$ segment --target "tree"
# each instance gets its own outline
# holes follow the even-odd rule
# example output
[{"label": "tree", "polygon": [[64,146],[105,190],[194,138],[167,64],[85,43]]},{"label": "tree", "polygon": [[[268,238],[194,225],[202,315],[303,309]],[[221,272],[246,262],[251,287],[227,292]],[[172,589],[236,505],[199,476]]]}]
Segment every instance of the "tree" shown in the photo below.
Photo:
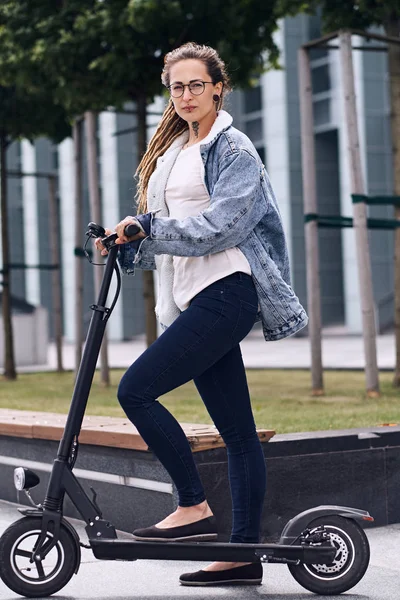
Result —
[{"label": "tree", "polygon": [[[323,27],[326,32],[334,31],[344,28],[360,29],[366,31],[374,24],[383,27],[386,35],[395,38],[400,38],[400,0],[342,0],[338,2],[334,0],[313,0],[299,3],[292,0],[279,0],[278,11],[281,16],[302,12],[315,13],[318,8],[322,11]],[[394,194],[400,197],[400,44],[388,44],[389,82],[391,105],[391,131],[393,155]],[[394,387],[400,387],[400,227],[395,232],[395,255],[394,266],[395,316],[396,361],[393,382]],[[395,218],[400,220],[400,208],[398,205],[395,209]]]},{"label": "tree", "polygon": [[4,375],[6,379],[14,380],[16,376],[11,310],[10,250],[8,230],[7,187],[7,148],[15,139],[26,138],[32,140],[36,137],[44,135],[49,137],[56,142],[60,142],[71,132],[65,113],[62,108],[53,104],[46,88],[34,93],[28,93],[13,86],[0,86],[0,185],[1,207],[1,221],[3,276],[2,310],[4,333]]}]

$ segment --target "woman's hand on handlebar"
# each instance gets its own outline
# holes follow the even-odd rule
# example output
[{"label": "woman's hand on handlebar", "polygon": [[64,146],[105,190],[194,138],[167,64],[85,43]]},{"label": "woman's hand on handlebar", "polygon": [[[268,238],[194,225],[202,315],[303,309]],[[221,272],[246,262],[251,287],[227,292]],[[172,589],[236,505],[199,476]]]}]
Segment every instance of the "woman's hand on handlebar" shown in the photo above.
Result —
[{"label": "woman's hand on handlebar", "polygon": [[[144,232],[142,227],[140,223],[135,217],[127,216],[119,223],[115,227],[115,232],[117,233],[118,237],[115,243],[118,244],[122,244],[130,242],[147,237],[146,233]],[[131,224],[137,225],[141,230],[135,235],[128,238],[125,234],[125,230],[126,226]]]},{"label": "woman's hand on handlebar", "polygon": [[[137,220],[133,217],[127,217],[115,226],[115,233],[117,233],[118,237],[115,242],[115,244],[122,244],[126,243],[147,237],[145,233],[141,231],[134,236],[128,237],[124,234],[125,227],[130,224],[140,225]],[[98,237],[100,238],[96,238],[94,243],[97,250],[99,250],[103,256],[107,255],[108,253],[101,241],[102,238]],[[113,231],[109,229],[105,229],[105,236],[111,235]]]}]

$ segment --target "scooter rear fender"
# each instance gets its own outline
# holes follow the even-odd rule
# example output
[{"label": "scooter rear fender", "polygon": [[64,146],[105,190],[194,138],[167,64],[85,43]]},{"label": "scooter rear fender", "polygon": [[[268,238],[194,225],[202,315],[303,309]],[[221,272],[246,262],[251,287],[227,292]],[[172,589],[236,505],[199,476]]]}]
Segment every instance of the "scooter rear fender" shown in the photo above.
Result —
[{"label": "scooter rear fender", "polygon": [[320,517],[336,515],[355,520],[370,522],[374,520],[368,512],[364,510],[347,507],[331,505],[323,505],[304,511],[295,516],[287,523],[282,532],[279,543],[289,545],[294,543],[311,522]]}]

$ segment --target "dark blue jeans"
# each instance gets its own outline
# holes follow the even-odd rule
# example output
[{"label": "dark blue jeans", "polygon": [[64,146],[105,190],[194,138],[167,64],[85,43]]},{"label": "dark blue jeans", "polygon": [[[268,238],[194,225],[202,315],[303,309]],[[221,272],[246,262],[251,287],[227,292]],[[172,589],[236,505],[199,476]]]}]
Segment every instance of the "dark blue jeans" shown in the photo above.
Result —
[{"label": "dark blue jeans", "polygon": [[262,446],[257,436],[239,342],[249,333],[255,321],[258,303],[256,291],[251,276],[237,272],[210,285],[194,297],[189,306],[131,366],[120,380],[118,398],[126,414],[151,449],[169,473],[178,491],[180,506],[186,507],[198,504],[205,500],[204,490],[186,436],[178,422],[157,398],[193,379],[204,403],[227,448],[229,479],[233,510],[233,526],[230,541],[238,543],[258,543],[261,515],[266,485],[266,472]]}]

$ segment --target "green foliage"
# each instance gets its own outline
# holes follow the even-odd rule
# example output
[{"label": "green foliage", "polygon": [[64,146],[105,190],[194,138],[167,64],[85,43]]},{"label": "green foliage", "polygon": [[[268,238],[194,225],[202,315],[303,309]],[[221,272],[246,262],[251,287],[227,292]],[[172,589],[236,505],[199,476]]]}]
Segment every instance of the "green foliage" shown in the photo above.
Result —
[{"label": "green foliage", "polygon": [[[102,110],[109,105],[119,107],[145,93],[149,100],[162,91],[160,76],[163,65],[163,55],[188,40],[215,46],[227,64],[234,85],[247,86],[269,66],[277,66],[278,50],[273,40],[278,18],[303,12],[311,14],[321,10],[325,31],[331,31],[343,27],[362,28],[384,24],[389,18],[400,18],[400,0],[311,0],[307,1],[279,0],[264,3],[257,0],[53,0],[2,0],[0,7],[0,79],[2,103],[0,110],[0,126],[11,125],[14,137],[26,114],[33,123],[25,126],[29,137],[37,130],[41,117],[54,114],[49,128],[55,132],[58,117],[63,121],[62,106],[71,117],[88,110]],[[27,91],[37,105],[37,110],[32,110],[32,100],[28,100]],[[65,134],[66,127],[62,125],[58,137]]]},{"label": "green foliage", "polygon": [[320,10],[323,22],[323,28],[325,32],[335,31],[341,28],[366,29],[374,25],[387,27],[385,25],[391,20],[400,18],[400,0],[311,0],[307,2],[299,2],[295,0],[278,0],[277,12],[280,16],[295,15],[301,13],[314,14]]},{"label": "green foliage", "polygon": [[[33,39],[33,30],[26,26],[26,17],[23,21],[20,15],[14,14],[13,5],[19,4],[4,1],[0,8],[0,135],[9,140],[23,138],[32,139],[39,136],[44,135],[52,139],[56,143],[61,141],[70,134],[70,125],[65,112],[61,105],[55,105],[52,96],[52,86],[39,69],[31,69],[30,86],[28,90],[21,76],[31,61],[26,51],[28,44],[28,39]],[[8,27],[11,22],[15,28],[17,39],[21,41],[20,47],[16,44],[11,44],[7,35]],[[36,2],[32,2],[31,9],[35,10]]]},{"label": "green foliage", "polygon": [[[277,27],[275,9],[275,2],[262,2],[251,0],[174,0],[167,2],[160,0],[130,0],[129,5],[131,21],[146,38],[158,41],[156,51],[162,56],[171,49],[187,41],[214,46],[227,64],[234,84],[247,86],[252,75],[259,75],[267,65],[276,66],[279,52],[273,40],[273,33]],[[269,53],[265,64],[265,52]]]},{"label": "green foliage", "polygon": [[160,76],[165,53],[187,41],[208,44],[217,48],[226,62],[234,84],[246,85],[269,64],[276,65],[279,53],[272,36],[276,27],[275,0],[269,3],[255,0],[60,0],[51,3],[47,0],[3,0],[0,6],[0,84],[15,85],[19,88],[36,91],[51,82],[54,101],[64,106],[71,117],[87,110],[101,110],[110,105],[118,107],[128,100],[134,100],[144,92],[149,100],[162,91]]},{"label": "green foliage", "polygon": [[18,89],[27,90],[35,93],[44,86],[51,86],[51,93],[54,104],[63,105],[71,117],[87,108],[87,94],[94,109],[98,108],[95,97],[99,95],[99,89],[105,89],[104,81],[89,75],[91,62],[103,51],[97,33],[100,27],[97,13],[93,11],[99,3],[95,1],[75,1],[50,3],[44,0],[6,0],[0,7],[0,83],[16,85]]},{"label": "green foliage", "polygon": [[55,106],[50,96],[43,93],[26,94],[14,86],[6,87],[0,86],[0,136],[8,140],[23,138],[32,140],[36,137],[46,136],[52,139],[55,143],[59,143],[70,134],[70,127],[64,110],[59,106]]}]

